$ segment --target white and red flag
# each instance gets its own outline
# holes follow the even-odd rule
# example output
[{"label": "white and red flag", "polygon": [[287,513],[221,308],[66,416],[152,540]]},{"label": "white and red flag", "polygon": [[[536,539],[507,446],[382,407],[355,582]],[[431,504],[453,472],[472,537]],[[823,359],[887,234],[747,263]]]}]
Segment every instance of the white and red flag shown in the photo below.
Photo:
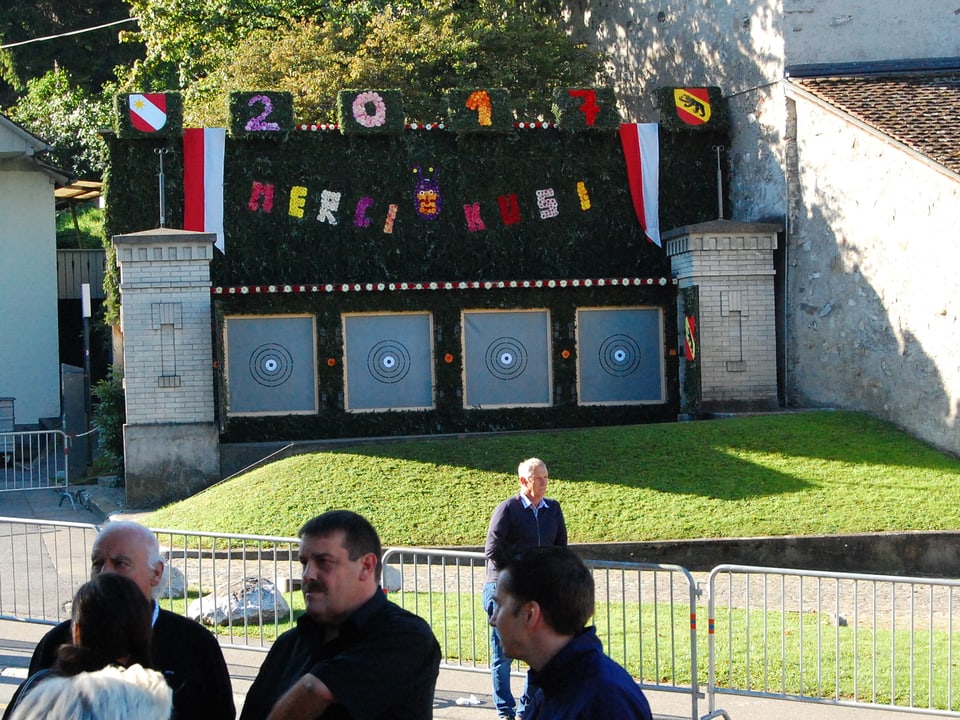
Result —
[{"label": "white and red flag", "polygon": [[657,123],[627,124],[620,124],[620,137],[625,158],[632,201],[638,219],[649,241],[661,247],[659,215],[659,136]]},{"label": "white and red flag", "polygon": [[184,156],[184,230],[216,233],[216,246],[224,253],[223,207],[224,157],[226,129],[222,128],[184,128],[183,144]]},{"label": "white and red flag", "polygon": [[143,132],[151,133],[159,131],[167,122],[167,112],[166,95],[162,93],[139,94],[135,93],[128,96],[128,102],[130,119],[132,126]]}]

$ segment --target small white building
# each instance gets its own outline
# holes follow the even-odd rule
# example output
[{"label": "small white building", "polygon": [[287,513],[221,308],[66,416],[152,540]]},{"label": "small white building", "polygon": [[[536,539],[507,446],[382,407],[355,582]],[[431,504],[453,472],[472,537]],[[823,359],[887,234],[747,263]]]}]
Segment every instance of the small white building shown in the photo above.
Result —
[{"label": "small white building", "polygon": [[6,117],[0,114],[0,329],[0,398],[13,398],[17,427],[38,426],[48,420],[59,421],[61,410],[59,362],[55,201],[55,183],[66,183],[68,179],[64,173],[44,163],[40,157],[50,146]]}]

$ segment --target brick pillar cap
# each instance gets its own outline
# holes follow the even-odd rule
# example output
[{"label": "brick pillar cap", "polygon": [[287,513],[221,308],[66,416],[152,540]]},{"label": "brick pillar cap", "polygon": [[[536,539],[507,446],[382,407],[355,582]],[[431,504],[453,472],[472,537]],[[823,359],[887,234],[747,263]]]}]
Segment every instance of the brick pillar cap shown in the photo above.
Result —
[{"label": "brick pillar cap", "polygon": [[213,245],[217,239],[215,233],[209,233],[168,228],[157,228],[155,229],[120,235],[113,236],[112,241],[114,245],[123,244],[133,245],[178,242],[189,243],[208,242]]},{"label": "brick pillar cap", "polygon": [[662,233],[662,240],[665,241],[679,237],[698,234],[775,234],[783,231],[783,225],[776,223],[744,222],[720,219],[680,227]]}]

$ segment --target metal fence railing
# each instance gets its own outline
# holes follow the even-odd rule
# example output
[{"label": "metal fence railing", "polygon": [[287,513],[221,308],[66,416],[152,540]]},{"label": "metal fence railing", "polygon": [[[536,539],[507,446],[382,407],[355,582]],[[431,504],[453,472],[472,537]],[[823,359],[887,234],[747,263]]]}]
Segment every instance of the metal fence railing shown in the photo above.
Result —
[{"label": "metal fence railing", "polygon": [[0,491],[59,488],[69,497],[68,491],[69,483],[68,457],[70,444],[68,435],[59,430],[28,431],[0,433]]},{"label": "metal fence railing", "polygon": [[960,672],[954,669],[960,655],[960,581],[955,580],[721,565],[710,572],[708,586],[710,632],[707,695],[711,711],[720,695],[736,695],[960,717]]},{"label": "metal fence railing", "polygon": [[[705,576],[710,633],[697,635],[697,606],[704,603],[693,576],[681,566],[587,561],[595,578],[597,604],[594,620],[606,652],[631,672],[643,689],[688,695],[691,720],[729,716],[716,706],[725,695],[903,711],[960,718],[960,628],[960,580],[842,573],[721,565]],[[264,650],[303,613],[298,538],[160,530],[156,533],[168,568],[160,600],[163,608],[199,619],[227,645]],[[421,548],[390,548],[384,553],[384,586],[394,601],[428,620],[440,643],[446,668],[488,672],[489,626],[482,605],[483,553]],[[52,623],[68,618],[67,602],[89,575],[89,557],[98,526],[0,517],[0,618]],[[707,715],[698,713],[706,696]]]},{"label": "metal fence railing", "polygon": [[[688,571],[680,566],[637,563],[586,561],[594,576],[597,609],[593,620],[607,653],[630,671],[644,689],[687,694],[691,699],[691,718],[698,718],[698,701],[702,696],[698,685],[696,624],[697,594],[696,583]],[[437,635],[446,667],[489,672],[490,629],[482,603],[485,557],[483,553],[421,548],[391,548],[384,553],[385,587],[395,587],[395,602],[428,620]]]},{"label": "metal fence railing", "polygon": [[3,517],[0,521],[0,618],[12,618],[53,624],[70,617],[68,607],[77,588],[89,578],[90,556],[93,542],[99,529],[96,525],[82,523],[41,521]]}]

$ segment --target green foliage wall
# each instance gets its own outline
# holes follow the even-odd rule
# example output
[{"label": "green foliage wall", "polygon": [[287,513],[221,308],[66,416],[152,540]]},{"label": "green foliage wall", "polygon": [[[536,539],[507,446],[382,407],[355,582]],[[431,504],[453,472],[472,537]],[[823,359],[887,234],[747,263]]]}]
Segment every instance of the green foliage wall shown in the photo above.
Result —
[{"label": "green foliage wall", "polygon": [[[337,131],[292,131],[282,141],[227,137],[225,165],[225,256],[218,253],[211,268],[216,286],[317,283],[542,279],[606,277],[670,277],[670,263],[664,251],[646,240],[633,212],[622,149],[616,129],[578,132],[537,128],[498,133],[457,134],[443,130],[408,130],[392,135],[344,135]],[[679,409],[675,285],[662,286],[547,289],[216,296],[217,338],[226,314],[316,313],[321,411],[315,416],[220,418],[229,441],[556,427],[672,420]],[[342,357],[341,312],[427,310],[435,314],[437,409],[431,412],[347,413],[342,410],[342,366],[326,362]],[[554,407],[483,411],[462,409],[459,322],[462,308],[550,308],[553,331]],[[581,407],[576,404],[576,356],[573,332],[576,307],[658,305],[664,313],[667,402],[657,406]],[[157,148],[170,146],[175,152],[165,157],[167,227],[183,227],[183,149],[176,139],[111,140],[107,229],[110,236],[158,226]],[[710,146],[727,142],[725,131],[670,132],[660,128],[660,214],[662,230],[716,218],[715,155]],[[440,212],[428,219],[416,213],[416,184],[425,176],[440,196]],[[336,225],[317,221],[323,190],[341,193]],[[557,216],[540,219],[537,190],[553,189]],[[500,214],[500,199],[515,195],[520,220],[508,225]],[[485,229],[471,231],[463,206],[478,203]],[[265,212],[264,197],[253,190],[272,185],[272,210]],[[354,223],[360,199],[371,198],[359,218],[371,220],[365,228]],[[302,198],[302,218],[290,213],[292,193]],[[383,231],[390,204],[398,206],[390,233]],[[577,186],[583,182],[591,205],[584,211]]]}]

